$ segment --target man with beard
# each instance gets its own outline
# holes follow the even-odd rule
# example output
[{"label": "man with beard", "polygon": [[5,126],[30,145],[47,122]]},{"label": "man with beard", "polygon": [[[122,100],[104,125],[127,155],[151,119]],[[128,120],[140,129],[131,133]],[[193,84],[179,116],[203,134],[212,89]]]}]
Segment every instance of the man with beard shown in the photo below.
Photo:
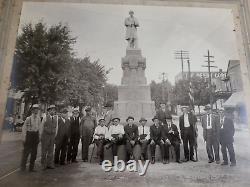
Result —
[{"label": "man with beard", "polygon": [[137,142],[138,138],[138,128],[134,123],[134,117],[130,116],[126,119],[127,124],[124,128],[125,133],[126,145],[127,156],[127,160],[132,160],[134,159],[133,150],[134,147]]},{"label": "man with beard", "polygon": [[188,107],[187,106],[183,106],[185,107],[182,107],[183,113],[184,114],[180,116],[179,121],[179,127],[181,135],[181,138],[183,142],[184,151],[184,155],[185,157],[184,162],[186,162],[190,160],[194,162],[196,162],[196,160],[194,158],[194,145],[195,139],[196,133],[195,135],[196,130],[195,129],[195,125],[197,121],[197,119],[193,114],[188,111]]},{"label": "man with beard", "polygon": [[78,146],[80,138],[80,126],[81,118],[80,120],[79,113],[80,113],[79,108],[74,108],[72,114],[73,114],[71,118],[70,119],[69,136],[69,143],[67,155],[67,161],[68,163],[73,162],[77,162],[76,158],[78,153]]},{"label": "man with beard", "polygon": [[179,133],[177,127],[172,121],[172,116],[170,115],[171,116],[167,116],[166,119],[167,124],[163,125],[163,137],[165,144],[164,143],[165,149],[165,158],[167,163],[169,163],[169,149],[171,145],[173,146],[175,151],[176,157],[176,161],[177,163],[181,163],[180,158],[180,145],[181,141],[179,135]]}]

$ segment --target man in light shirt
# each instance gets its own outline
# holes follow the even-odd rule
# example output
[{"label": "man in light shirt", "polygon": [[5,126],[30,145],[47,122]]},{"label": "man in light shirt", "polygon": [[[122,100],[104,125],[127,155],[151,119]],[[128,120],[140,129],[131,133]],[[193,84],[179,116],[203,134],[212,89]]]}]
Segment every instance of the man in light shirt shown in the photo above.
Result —
[{"label": "man in light shirt", "polygon": [[107,139],[109,134],[108,133],[108,129],[105,125],[105,119],[101,118],[98,122],[99,122],[98,126],[95,129],[93,137],[93,141],[97,146],[97,156],[99,157],[99,161],[100,165],[101,165],[104,159],[104,146],[106,142],[106,138]]},{"label": "man in light shirt", "polygon": [[110,149],[108,148],[112,147],[112,150],[113,156],[117,156],[118,146],[124,144],[124,134],[125,134],[123,125],[120,124],[120,118],[116,118],[118,117],[112,119],[113,125],[110,126],[109,130],[109,134],[108,138],[110,142],[108,146],[105,148]]},{"label": "man in light shirt", "polygon": [[41,119],[39,113],[39,106],[38,104],[34,104],[32,107],[32,112],[31,116],[27,117],[22,128],[22,138],[24,147],[23,152],[21,163],[21,171],[25,171],[26,167],[27,160],[29,155],[30,155],[30,161],[29,170],[30,172],[34,172],[35,171],[34,168],[35,162],[37,155],[37,149],[39,142],[39,141],[41,134],[41,129],[42,124],[41,123]]},{"label": "man in light shirt", "polygon": [[182,161],[186,162],[190,160],[194,162],[196,162],[196,160],[194,158],[194,145],[196,133],[195,126],[197,120],[196,116],[189,112],[189,107],[185,106],[182,107],[183,113],[184,114],[180,116],[179,121],[179,127],[181,135],[181,138],[183,142],[184,152],[185,159]]},{"label": "man in light shirt", "polygon": [[138,128],[138,132],[139,138],[138,136],[138,141],[141,147],[141,160],[146,160],[148,159],[147,152],[148,145],[150,142],[150,127],[148,126],[146,126],[147,120],[145,118],[141,118],[139,121],[140,124]]},{"label": "man in light shirt", "polygon": [[216,161],[216,164],[219,164],[220,162],[219,149],[219,141],[220,125],[219,116],[216,114],[212,113],[212,110],[209,104],[205,106],[205,111],[207,112],[202,118],[203,136],[206,143],[206,148],[209,161],[207,162],[211,163],[215,161]]}]

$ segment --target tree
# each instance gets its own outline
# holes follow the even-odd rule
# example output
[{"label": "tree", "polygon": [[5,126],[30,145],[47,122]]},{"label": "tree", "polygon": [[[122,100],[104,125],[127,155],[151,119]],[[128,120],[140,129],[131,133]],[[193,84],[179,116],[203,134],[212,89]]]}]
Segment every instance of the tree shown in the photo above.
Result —
[{"label": "tree", "polygon": [[33,26],[31,23],[24,25],[22,29],[22,33],[17,39],[16,49],[15,53],[17,60],[17,89],[26,91],[25,92],[26,103],[31,103],[37,102],[46,103],[52,103],[58,100],[58,96],[60,95],[62,87],[58,83],[62,74],[64,74],[68,67],[73,56],[72,46],[76,42],[76,38],[73,38],[68,27],[61,24],[54,25],[49,28],[42,22],[39,22]]}]

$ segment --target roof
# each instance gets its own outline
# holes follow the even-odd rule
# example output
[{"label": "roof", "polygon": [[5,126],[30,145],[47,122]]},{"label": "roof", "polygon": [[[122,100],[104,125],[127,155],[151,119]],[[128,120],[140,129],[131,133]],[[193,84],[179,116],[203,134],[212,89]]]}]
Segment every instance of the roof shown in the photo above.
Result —
[{"label": "roof", "polygon": [[242,92],[236,92],[232,94],[230,98],[229,96],[229,99],[222,105],[226,108],[233,108],[244,104],[244,93]]}]

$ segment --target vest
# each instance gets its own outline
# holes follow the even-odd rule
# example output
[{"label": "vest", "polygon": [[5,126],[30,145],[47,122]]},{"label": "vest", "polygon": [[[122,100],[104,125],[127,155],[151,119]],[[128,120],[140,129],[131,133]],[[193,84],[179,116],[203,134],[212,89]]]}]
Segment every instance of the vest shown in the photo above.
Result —
[{"label": "vest", "polygon": [[56,116],[53,117],[53,123],[51,118],[50,116],[46,116],[46,120],[44,124],[43,130],[43,134],[44,133],[48,135],[54,135],[56,134],[56,130],[58,117]]}]

